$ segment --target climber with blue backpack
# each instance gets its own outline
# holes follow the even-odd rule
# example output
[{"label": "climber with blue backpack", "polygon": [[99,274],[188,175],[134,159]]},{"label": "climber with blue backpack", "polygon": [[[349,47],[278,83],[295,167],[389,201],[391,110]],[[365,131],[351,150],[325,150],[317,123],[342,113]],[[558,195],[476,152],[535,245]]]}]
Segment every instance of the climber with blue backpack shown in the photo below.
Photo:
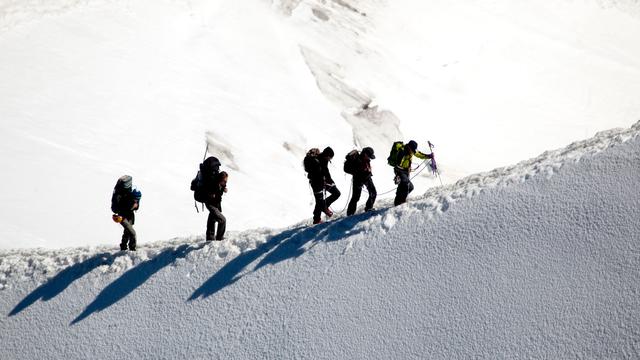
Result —
[{"label": "climber with blue backpack", "polygon": [[120,245],[121,250],[127,250],[136,251],[137,236],[133,227],[135,220],[134,211],[138,210],[141,197],[141,192],[132,186],[132,177],[128,175],[123,175],[118,180],[113,190],[111,202],[111,209],[113,213],[112,217],[113,221],[120,224],[124,229]]},{"label": "climber with blue backpack", "polygon": [[397,185],[396,195],[394,201],[394,206],[395,206],[405,203],[408,195],[414,188],[410,178],[412,159],[414,156],[420,159],[425,160],[433,158],[433,154],[426,154],[417,150],[418,146],[417,142],[411,139],[408,143],[404,144],[400,141],[394,142],[388,158],[388,164],[394,167],[395,178],[394,180],[398,186]]}]

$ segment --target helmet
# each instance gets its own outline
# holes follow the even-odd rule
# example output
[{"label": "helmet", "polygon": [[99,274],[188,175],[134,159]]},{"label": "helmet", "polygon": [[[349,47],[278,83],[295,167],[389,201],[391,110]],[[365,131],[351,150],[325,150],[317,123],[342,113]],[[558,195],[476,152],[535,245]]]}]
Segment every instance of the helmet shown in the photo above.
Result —
[{"label": "helmet", "polygon": [[362,149],[362,154],[366,154],[369,159],[375,159],[374,151],[373,148],[369,147],[366,147]]},{"label": "helmet", "polygon": [[409,147],[413,152],[417,151],[418,145],[416,141],[412,140],[411,140],[407,143],[407,147]]}]

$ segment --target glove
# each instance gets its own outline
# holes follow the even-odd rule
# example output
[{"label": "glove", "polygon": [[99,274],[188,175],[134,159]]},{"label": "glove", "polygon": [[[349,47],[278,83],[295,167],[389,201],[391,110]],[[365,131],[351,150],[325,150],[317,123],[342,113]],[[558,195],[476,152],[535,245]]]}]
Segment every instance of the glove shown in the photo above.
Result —
[{"label": "glove", "polygon": [[112,220],[117,223],[121,223],[123,221],[123,217],[117,214],[113,214],[112,216]]}]

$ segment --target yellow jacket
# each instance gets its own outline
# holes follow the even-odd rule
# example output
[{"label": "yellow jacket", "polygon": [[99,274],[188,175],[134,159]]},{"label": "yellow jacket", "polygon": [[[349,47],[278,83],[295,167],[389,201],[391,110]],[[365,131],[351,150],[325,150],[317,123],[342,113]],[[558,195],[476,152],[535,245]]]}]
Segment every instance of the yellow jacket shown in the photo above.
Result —
[{"label": "yellow jacket", "polygon": [[401,160],[399,165],[398,166],[399,169],[407,171],[410,171],[412,162],[412,157],[414,156],[418,158],[423,160],[432,158],[430,154],[425,154],[419,151],[415,151],[412,155],[407,151],[403,158]]}]

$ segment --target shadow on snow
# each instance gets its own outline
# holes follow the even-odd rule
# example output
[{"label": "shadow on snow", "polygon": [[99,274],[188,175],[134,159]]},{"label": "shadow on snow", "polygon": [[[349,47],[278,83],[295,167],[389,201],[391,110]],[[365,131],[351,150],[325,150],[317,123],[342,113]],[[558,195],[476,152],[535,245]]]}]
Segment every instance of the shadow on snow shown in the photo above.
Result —
[{"label": "shadow on snow", "polygon": [[33,291],[12,309],[8,316],[12,316],[16,315],[39,300],[46,301],[50,300],[61,293],[75,281],[81,278],[98,267],[104,265],[110,266],[120,254],[115,254],[105,252],[93,256],[79,263],[77,263],[64,269]]},{"label": "shadow on snow", "polygon": [[[272,237],[263,244],[252,250],[247,251],[239,255],[230,261],[204,283],[189,297],[188,301],[208,297],[228,286],[232,285],[250,272],[254,272],[267,265],[274,265],[286,260],[294,259],[302,255],[317,243],[338,241],[357,234],[363,231],[363,229],[354,229],[356,224],[380,213],[380,211],[374,211],[340,219],[334,221],[308,227],[302,226],[285,231]],[[244,270],[249,266],[262,257],[252,270]],[[312,246],[305,249],[305,244],[313,242]]]},{"label": "shadow on snow", "polygon": [[[356,224],[380,213],[381,212],[369,212],[309,227],[300,226],[273,236],[255,249],[244,252],[231,260],[203,284],[189,297],[188,301],[208,297],[239,280],[244,276],[267,265],[274,265],[287,260],[298,258],[318,243],[338,241],[362,232],[364,229],[354,229]],[[140,263],[127,271],[101,291],[94,300],[69,325],[73,325],[83,320],[92,314],[104,310],[124,298],[148,280],[154,274],[195,250],[201,249],[204,245],[192,246],[184,244],[174,249],[170,248],[163,251],[153,258]],[[100,266],[113,264],[116,258],[125,253],[113,253],[104,252],[96,255],[82,262],[73,265],[63,270],[32,292],[13,308],[9,316],[16,315],[39,300],[48,301],[61,293],[74,282]],[[246,270],[250,265],[258,260],[252,270]],[[311,246],[304,248],[311,241]]]},{"label": "shadow on snow", "polygon": [[72,321],[70,325],[74,325],[94,313],[99,312],[111,306],[125,297],[148,280],[153,275],[165,267],[175,262],[177,259],[186,257],[192,251],[202,248],[204,244],[193,247],[187,244],[183,244],[174,249],[170,248],[163,251],[153,258],[145,261],[128,270],[121,276],[101,291],[96,298],[77,318]]}]

